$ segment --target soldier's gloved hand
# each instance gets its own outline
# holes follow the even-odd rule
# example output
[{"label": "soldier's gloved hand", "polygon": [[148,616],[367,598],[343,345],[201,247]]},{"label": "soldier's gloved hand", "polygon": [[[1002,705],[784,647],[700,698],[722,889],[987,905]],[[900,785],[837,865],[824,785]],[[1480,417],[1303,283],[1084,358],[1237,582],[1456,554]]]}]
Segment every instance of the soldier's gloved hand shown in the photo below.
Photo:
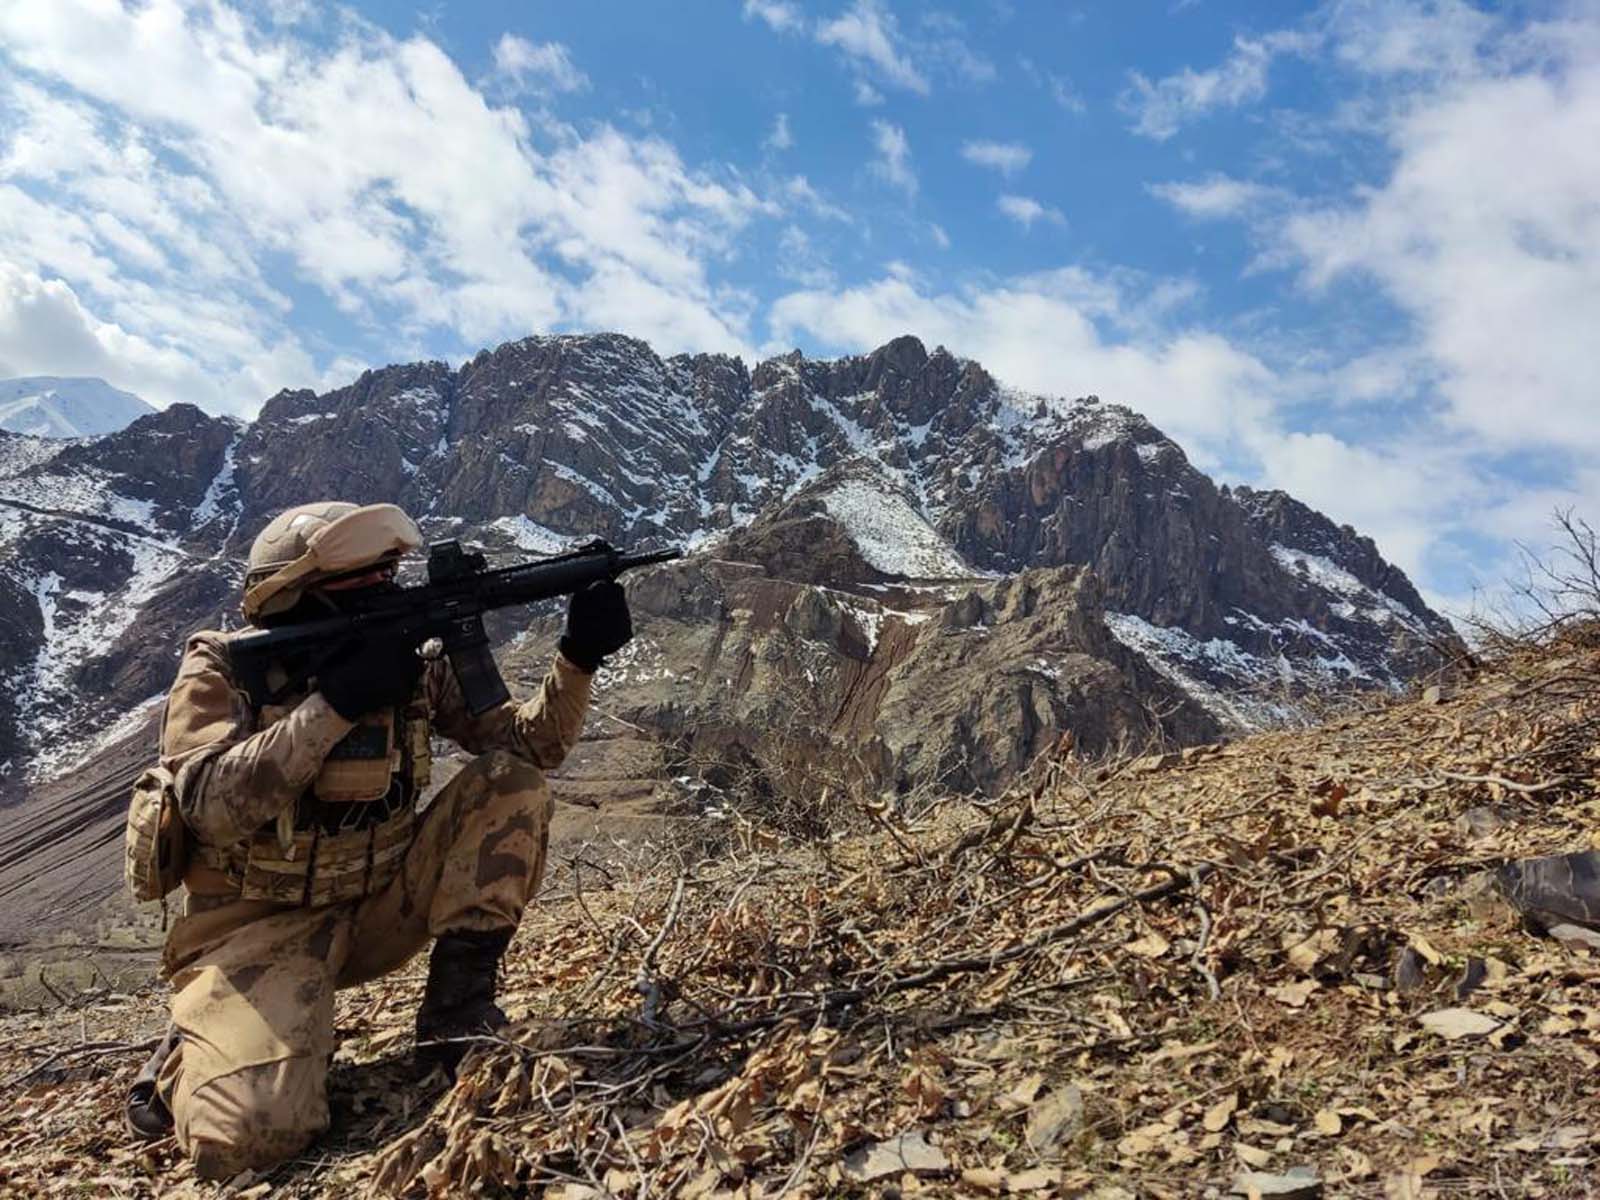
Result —
[{"label": "soldier's gloved hand", "polygon": [[560,651],[568,660],[585,672],[592,673],[598,669],[604,657],[622,648],[634,636],[631,619],[623,587],[613,580],[596,582],[574,593],[570,598],[565,632],[558,642]]},{"label": "soldier's gloved hand", "polygon": [[339,715],[350,721],[380,709],[405,704],[412,698],[424,665],[414,646],[404,639],[389,637],[367,638],[337,654],[321,670],[318,677],[318,688]]}]

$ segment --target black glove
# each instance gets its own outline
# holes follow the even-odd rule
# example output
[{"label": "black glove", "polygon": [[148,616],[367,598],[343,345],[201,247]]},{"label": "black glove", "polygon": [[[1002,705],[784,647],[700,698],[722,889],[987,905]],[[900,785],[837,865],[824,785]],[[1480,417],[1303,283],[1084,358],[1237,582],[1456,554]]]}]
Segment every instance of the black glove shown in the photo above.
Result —
[{"label": "black glove", "polygon": [[623,587],[612,579],[594,583],[572,594],[569,604],[565,631],[558,644],[561,653],[571,662],[587,673],[592,673],[598,669],[604,657],[622,648],[633,636],[632,624]]},{"label": "black glove", "polygon": [[391,637],[367,638],[337,654],[319,671],[318,688],[338,714],[351,722],[370,712],[407,703],[413,696],[425,663],[408,640]]}]

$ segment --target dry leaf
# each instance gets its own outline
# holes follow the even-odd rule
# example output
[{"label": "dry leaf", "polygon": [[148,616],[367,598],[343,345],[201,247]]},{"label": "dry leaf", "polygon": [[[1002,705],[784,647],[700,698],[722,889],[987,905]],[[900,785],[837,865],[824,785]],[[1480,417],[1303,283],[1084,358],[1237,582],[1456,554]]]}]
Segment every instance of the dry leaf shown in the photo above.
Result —
[{"label": "dry leaf", "polygon": [[1409,946],[1430,964],[1434,966],[1443,966],[1446,962],[1445,958],[1431,943],[1428,939],[1420,934],[1411,934],[1409,938]]},{"label": "dry leaf", "polygon": [[988,1168],[968,1168],[961,1172],[961,1181],[969,1186],[988,1193],[997,1194],[1002,1191],[1007,1176],[1005,1171]]},{"label": "dry leaf", "polygon": [[1129,943],[1124,947],[1128,952],[1137,956],[1154,959],[1166,954],[1170,948],[1170,942],[1156,930],[1151,930],[1142,937]]},{"label": "dry leaf", "polygon": [[1315,1200],[1322,1195],[1322,1185],[1315,1168],[1301,1165],[1279,1175],[1255,1171],[1243,1172],[1236,1176],[1230,1189],[1231,1194],[1244,1196],[1251,1200]]},{"label": "dry leaf", "polygon": [[1331,1137],[1341,1135],[1343,1128],[1343,1124],[1340,1114],[1332,1109],[1324,1108],[1314,1114],[1313,1123],[1319,1133]]},{"label": "dry leaf", "polygon": [[1461,1008],[1451,1008],[1424,1014],[1417,1019],[1423,1026],[1446,1040],[1486,1036],[1501,1027],[1501,1022],[1483,1013]]},{"label": "dry leaf", "polygon": [[1543,1144],[1544,1148],[1559,1151],[1571,1151],[1580,1149],[1587,1145],[1590,1140],[1589,1129],[1585,1126],[1565,1126],[1558,1128],[1545,1138]]},{"label": "dry leaf", "polygon": [[921,1131],[908,1131],[893,1138],[858,1149],[843,1160],[842,1169],[845,1177],[859,1183],[904,1173],[916,1175],[941,1173],[949,1168],[949,1160],[938,1147],[930,1145]]},{"label": "dry leaf", "polygon": [[1041,1073],[1034,1073],[1027,1076],[1010,1090],[1002,1099],[1002,1105],[1015,1109],[1025,1108],[1031,1105],[1045,1082]]},{"label": "dry leaf", "polygon": [[1045,1156],[1055,1151],[1065,1139],[1081,1127],[1084,1110],[1083,1092],[1078,1087],[1069,1085],[1055,1089],[1047,1097],[1033,1105],[1029,1112],[1025,1133],[1025,1141],[1035,1153]]},{"label": "dry leaf", "polygon": [[1338,931],[1330,928],[1322,928],[1303,938],[1292,935],[1284,935],[1287,942],[1285,949],[1286,956],[1291,965],[1301,972],[1310,972],[1317,964],[1337,951],[1340,940]]},{"label": "dry leaf", "polygon": [[1006,1192],[1016,1194],[1048,1190],[1057,1186],[1061,1180],[1061,1173],[1059,1169],[1041,1167],[1008,1175],[1005,1181]]},{"label": "dry leaf", "polygon": [[1187,1044],[1175,1042],[1164,1045],[1145,1060],[1147,1066],[1153,1066],[1166,1061],[1179,1061],[1215,1050],[1219,1044],[1216,1040],[1198,1044]]},{"label": "dry leaf", "polygon": [[1269,989],[1267,994],[1287,1006],[1293,1008],[1300,1008],[1305,1006],[1312,993],[1317,990],[1319,984],[1312,978],[1285,984]]},{"label": "dry leaf", "polygon": [[1203,1116],[1202,1125],[1206,1131],[1216,1133],[1225,1129],[1239,1105],[1239,1098],[1237,1092],[1231,1092],[1208,1108]]},{"label": "dry leaf", "polygon": [[1271,1154],[1266,1151],[1242,1142],[1236,1142],[1233,1147],[1236,1155],[1245,1165],[1256,1168],[1266,1166],[1271,1160]]},{"label": "dry leaf", "polygon": [[1348,1146],[1340,1146],[1338,1155],[1342,1161],[1345,1179],[1358,1180],[1367,1178],[1374,1174],[1375,1169],[1369,1156]]},{"label": "dry leaf", "polygon": [[[902,1089],[911,1101],[919,1117],[928,1119],[938,1115],[944,1106],[947,1094],[943,1086],[924,1068],[919,1067],[908,1074],[902,1083]],[[820,1085],[816,1086],[820,1094]],[[807,1111],[816,1111],[812,1107]]]}]

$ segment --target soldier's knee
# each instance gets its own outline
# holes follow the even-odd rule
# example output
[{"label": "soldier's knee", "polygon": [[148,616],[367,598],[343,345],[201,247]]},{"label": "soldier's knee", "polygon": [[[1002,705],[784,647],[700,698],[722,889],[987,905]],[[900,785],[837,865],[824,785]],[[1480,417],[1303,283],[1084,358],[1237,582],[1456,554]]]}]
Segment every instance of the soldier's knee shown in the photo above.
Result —
[{"label": "soldier's knee", "polygon": [[535,793],[549,795],[542,771],[535,765],[504,750],[494,750],[479,756],[469,767],[480,772],[489,793],[502,795],[522,793]]},{"label": "soldier's knee", "polygon": [[498,790],[513,791],[542,788],[544,784],[543,772],[534,764],[507,751],[497,750],[484,755],[489,780]]},{"label": "soldier's knee", "polygon": [[243,1068],[203,1084],[191,1092],[181,1088],[176,1098],[174,1117],[179,1139],[194,1161],[196,1174],[206,1180],[225,1180],[245,1170],[262,1170],[281,1164],[304,1149],[329,1126],[323,1059],[304,1056]]}]

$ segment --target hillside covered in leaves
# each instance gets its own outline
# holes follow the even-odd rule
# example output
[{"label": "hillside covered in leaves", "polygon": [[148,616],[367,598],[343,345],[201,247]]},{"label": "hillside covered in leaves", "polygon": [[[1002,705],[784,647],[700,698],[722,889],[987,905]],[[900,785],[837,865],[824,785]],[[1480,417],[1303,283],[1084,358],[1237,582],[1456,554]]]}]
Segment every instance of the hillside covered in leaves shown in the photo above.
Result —
[{"label": "hillside covered in leaves", "polygon": [[[824,837],[801,837],[727,805],[683,818],[657,843],[602,841],[558,863],[511,949],[502,990],[516,1024],[503,1039],[484,1039],[455,1085],[413,1083],[406,1069],[423,965],[340,996],[332,1133],[305,1158],[232,1190],[246,1196],[1092,1196],[1582,1196],[1600,1193],[1600,1114],[1592,1087],[1600,1061],[1600,896],[1562,922],[1532,902],[1524,860],[1595,849],[1600,813],[1600,650],[1573,638],[1461,672],[1407,699],[1223,746],[1085,760],[1061,743],[1000,799],[894,802],[818,794]],[[164,1019],[155,990],[127,996],[91,991],[68,1008],[6,1018],[0,1034],[0,1195],[205,1195],[170,1145],[128,1146],[118,1117],[122,1090]]]}]

